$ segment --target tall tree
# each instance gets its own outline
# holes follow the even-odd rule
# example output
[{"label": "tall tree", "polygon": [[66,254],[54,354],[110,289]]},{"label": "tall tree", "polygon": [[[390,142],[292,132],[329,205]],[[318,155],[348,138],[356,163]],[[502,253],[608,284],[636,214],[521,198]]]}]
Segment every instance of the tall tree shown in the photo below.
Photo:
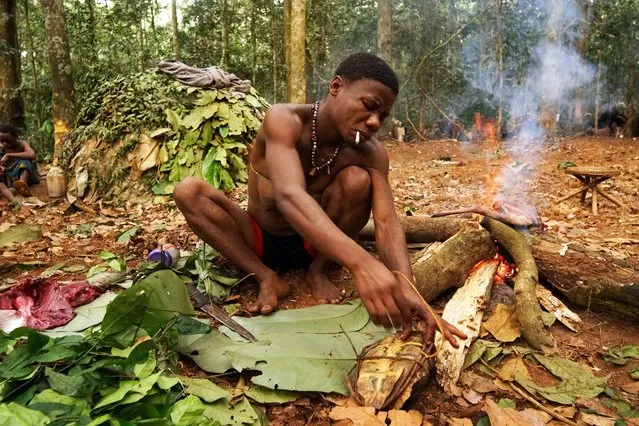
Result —
[{"label": "tall tree", "polygon": [[172,35],[172,41],[173,55],[177,60],[180,56],[180,52],[179,31],[178,24],[177,11],[176,0],[171,0],[170,6],[171,8]]},{"label": "tall tree", "polygon": [[503,123],[504,101],[504,57],[503,34],[502,4],[502,0],[496,0],[495,8],[496,12],[496,35],[495,39],[497,56],[498,80],[498,110],[496,128],[496,135],[498,141],[501,137],[501,131]]},{"label": "tall tree", "polygon": [[298,103],[306,103],[306,4],[306,0],[296,0],[291,2],[290,19],[290,68],[288,76],[290,84],[289,102]]},{"label": "tall tree", "polygon": [[74,98],[75,94],[72,68],[63,0],[40,0],[45,18],[45,28],[48,45],[51,75],[52,97],[52,107],[54,130],[54,151],[53,164],[57,165],[61,156],[64,138],[74,125],[76,111]]},{"label": "tall tree", "polygon": [[291,8],[292,0],[284,0],[283,7],[283,23],[284,29],[283,33],[284,45],[285,62],[286,90],[286,99],[290,101],[291,95],[290,79],[291,65]]},{"label": "tall tree", "polygon": [[377,54],[388,63],[391,64],[391,27],[392,5],[391,0],[380,0],[378,3],[377,36]]},{"label": "tall tree", "polygon": [[38,128],[40,128],[44,119],[42,116],[42,104],[40,96],[40,86],[37,68],[35,47],[33,37],[33,32],[31,22],[29,15],[29,0],[23,0],[24,23],[27,45],[30,69],[32,82],[31,83],[34,96],[33,97],[35,108],[36,121]]},{"label": "tall tree", "polygon": [[24,127],[24,108],[20,90],[21,81],[20,74],[20,52],[18,39],[16,14],[17,10],[16,0],[0,0],[0,120],[4,121],[8,121],[19,127]]},{"label": "tall tree", "polygon": [[229,64],[229,41],[230,19],[230,15],[229,11],[228,0],[223,0],[222,7],[222,52],[220,64],[221,68],[227,68]]}]

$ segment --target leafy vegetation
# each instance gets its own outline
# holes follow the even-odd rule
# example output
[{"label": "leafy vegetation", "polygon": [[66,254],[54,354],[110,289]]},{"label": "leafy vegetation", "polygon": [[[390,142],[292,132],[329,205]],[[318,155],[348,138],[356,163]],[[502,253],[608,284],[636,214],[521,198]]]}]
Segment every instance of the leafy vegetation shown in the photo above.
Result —
[{"label": "leafy vegetation", "polygon": [[143,172],[158,166],[159,172],[144,181],[156,195],[171,194],[176,183],[188,176],[202,177],[218,188],[228,190],[247,179],[246,163],[247,145],[253,140],[260,124],[259,118],[268,104],[253,88],[248,94],[222,89],[206,89],[185,86],[162,76],[149,72],[135,74],[128,77],[117,76],[114,80],[104,82],[86,101],[81,113],[78,127],[74,130],[65,146],[64,162],[67,167],[72,164],[74,171],[83,168],[87,171],[90,186],[104,196],[116,192],[114,187],[139,179]]},{"label": "leafy vegetation", "polygon": [[183,117],[179,112],[170,109],[166,109],[166,117],[172,128],[160,128],[151,134],[155,137],[164,134],[166,141],[160,150],[159,157],[161,163],[160,170],[169,173],[165,183],[155,187],[155,194],[170,192],[173,184],[188,176],[203,177],[217,188],[228,190],[235,187],[235,181],[244,182],[248,179],[246,163],[247,145],[255,136],[261,123],[256,117],[262,109],[268,107],[266,101],[258,96],[253,88],[247,96],[242,93],[225,90],[190,88],[182,87],[189,94],[197,94],[192,106]]},{"label": "leafy vegetation", "polygon": [[0,352],[5,354],[0,370],[0,419],[3,424],[56,425],[79,424],[108,424],[123,425],[142,420],[156,424],[175,425],[208,424],[215,422],[222,425],[261,424],[262,414],[252,406],[244,396],[233,401],[230,393],[207,379],[196,379],[178,375],[176,348],[178,336],[209,333],[209,325],[192,318],[193,312],[182,280],[169,269],[152,274],[116,297],[108,306],[101,327],[56,338],[24,328],[0,336]]}]

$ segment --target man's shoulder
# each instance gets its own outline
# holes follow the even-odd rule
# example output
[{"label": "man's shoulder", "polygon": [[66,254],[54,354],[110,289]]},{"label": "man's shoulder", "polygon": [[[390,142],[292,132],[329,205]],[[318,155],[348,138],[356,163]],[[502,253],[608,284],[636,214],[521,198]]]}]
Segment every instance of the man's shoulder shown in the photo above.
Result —
[{"label": "man's shoulder", "polygon": [[305,109],[306,105],[292,104],[275,104],[269,108],[262,125],[264,131],[266,135],[272,137],[277,141],[288,140],[296,143],[303,131],[307,113]]}]

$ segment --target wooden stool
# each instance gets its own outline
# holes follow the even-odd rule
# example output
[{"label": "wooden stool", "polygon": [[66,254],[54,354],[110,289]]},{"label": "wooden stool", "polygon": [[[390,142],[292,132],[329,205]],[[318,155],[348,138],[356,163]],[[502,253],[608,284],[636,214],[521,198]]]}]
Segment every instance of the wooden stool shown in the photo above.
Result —
[{"label": "wooden stool", "polygon": [[619,171],[611,168],[601,167],[592,167],[586,166],[584,167],[570,167],[565,169],[565,173],[573,176],[583,183],[583,186],[578,190],[558,200],[557,204],[562,202],[574,196],[581,194],[581,202],[585,204],[586,195],[589,189],[592,191],[592,214],[598,215],[597,204],[598,194],[612,202],[619,207],[625,207],[623,204],[612,196],[604,192],[598,185],[603,182],[622,173]]}]

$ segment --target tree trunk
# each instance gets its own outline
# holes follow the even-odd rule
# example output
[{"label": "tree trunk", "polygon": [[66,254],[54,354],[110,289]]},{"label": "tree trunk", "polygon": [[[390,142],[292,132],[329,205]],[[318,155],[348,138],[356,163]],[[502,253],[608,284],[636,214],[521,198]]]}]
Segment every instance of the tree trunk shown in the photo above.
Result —
[{"label": "tree trunk", "polygon": [[20,63],[20,51],[18,37],[16,16],[17,12],[16,0],[0,0],[0,120],[9,122],[20,128],[24,128],[24,108],[20,88],[21,84]]},{"label": "tree trunk", "polygon": [[95,5],[95,0],[85,0],[86,8],[87,6],[88,41],[90,48],[90,53],[91,57],[88,59],[94,64],[97,60],[96,32]]},{"label": "tree trunk", "polygon": [[378,56],[388,63],[391,64],[391,27],[392,5],[391,0],[379,0],[378,5],[377,32],[377,52]]},{"label": "tree trunk", "polygon": [[271,43],[272,55],[273,77],[273,104],[277,103],[278,79],[278,54],[276,40],[276,25],[275,4],[271,2]]},{"label": "tree trunk", "polygon": [[466,222],[458,233],[434,248],[428,247],[415,256],[412,267],[416,286],[421,295],[428,301],[432,300],[449,288],[454,286],[459,287],[464,283],[470,270],[479,262],[494,256],[496,252],[495,245],[489,233],[475,222]]},{"label": "tree trunk", "polygon": [[291,58],[290,34],[291,24],[291,6],[292,0],[284,0],[283,7],[283,34],[284,42],[285,64],[286,93],[286,99],[290,101],[291,93],[290,81]]},{"label": "tree trunk", "polygon": [[[577,243],[565,241],[547,234],[535,232],[531,251],[536,263],[541,281],[549,284],[569,300],[577,305],[600,311],[611,312],[630,320],[639,321],[639,260],[624,261],[600,251],[594,251]],[[407,241],[413,243],[429,243],[446,240],[453,233],[460,229],[463,220],[447,218],[432,218],[421,216],[413,216],[401,218]],[[374,227],[370,224],[365,227],[360,235],[361,240],[371,240],[374,236]],[[564,247],[568,247],[565,254],[561,255]]]},{"label": "tree trunk", "polygon": [[222,54],[221,58],[220,67],[227,70],[229,63],[229,29],[230,23],[228,5],[228,0],[223,0],[222,17]]},{"label": "tree trunk", "polygon": [[173,55],[175,59],[180,59],[180,52],[179,29],[178,24],[177,9],[176,0],[171,0],[170,6],[171,8],[172,35],[172,43]]},{"label": "tree trunk", "polygon": [[599,128],[599,123],[598,123],[600,107],[601,97],[601,51],[598,51],[597,73],[596,76],[596,91],[595,104],[594,127],[594,131],[593,136],[596,136]]},{"label": "tree trunk", "polygon": [[504,95],[503,91],[504,83],[504,68],[503,47],[502,8],[502,0],[496,0],[497,33],[496,37],[498,62],[499,96],[498,114],[496,128],[496,138],[499,142],[501,138],[501,133],[503,122],[503,113]]},{"label": "tree trunk", "polygon": [[302,104],[306,102],[306,4],[306,0],[296,0],[291,3],[290,18],[290,71],[288,77],[290,80],[290,85],[289,102]]},{"label": "tree trunk", "polygon": [[53,165],[57,166],[61,156],[64,138],[73,126],[76,112],[74,98],[74,88],[71,59],[67,33],[66,19],[63,0],[41,0],[45,21],[45,29],[48,45],[52,84],[52,106],[54,129],[54,150]]},{"label": "tree trunk", "polygon": [[254,0],[251,3],[250,29],[251,58],[251,71],[252,75],[251,80],[252,84],[255,85],[256,72],[257,64],[257,52],[256,35],[255,24],[257,11],[257,7]]},{"label": "tree trunk", "polygon": [[40,89],[39,80],[37,72],[35,49],[33,39],[33,34],[29,14],[29,0],[24,0],[23,2],[25,25],[29,60],[32,77],[32,88],[34,95],[35,111],[36,121],[38,128],[41,128],[44,119],[42,116],[42,105],[40,97]]}]

